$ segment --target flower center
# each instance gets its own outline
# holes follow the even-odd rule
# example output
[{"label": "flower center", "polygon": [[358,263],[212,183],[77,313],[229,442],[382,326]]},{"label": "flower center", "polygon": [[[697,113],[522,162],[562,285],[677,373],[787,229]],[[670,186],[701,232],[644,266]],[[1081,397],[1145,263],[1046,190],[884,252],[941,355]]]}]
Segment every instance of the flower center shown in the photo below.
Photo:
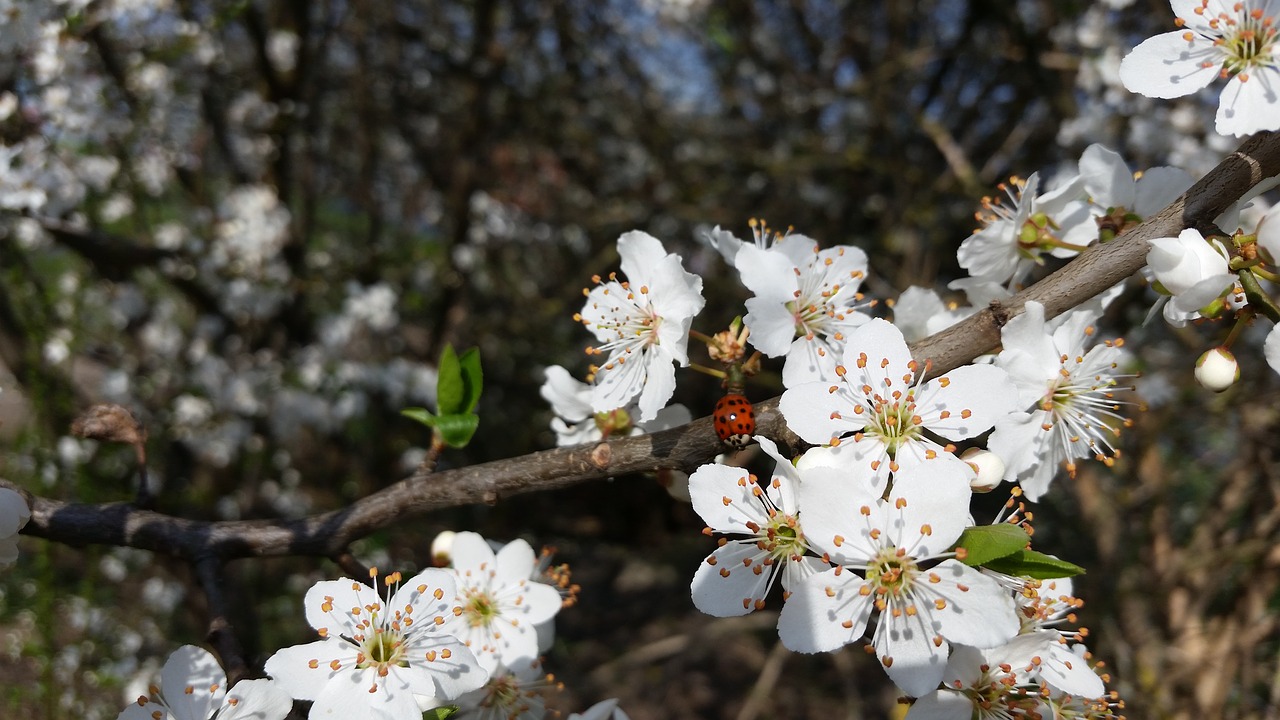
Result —
[{"label": "flower center", "polygon": [[462,606],[463,615],[471,628],[488,627],[500,616],[500,611],[496,600],[489,591],[473,588],[466,591],[466,599]]},{"label": "flower center", "polygon": [[910,591],[918,571],[917,563],[902,548],[887,547],[880,550],[879,554],[868,565],[866,572],[866,581],[872,585],[878,597],[888,596],[892,598],[901,597]]},{"label": "flower center", "polygon": [[391,666],[407,667],[408,663],[404,657],[404,639],[402,634],[397,628],[376,628],[371,636],[359,641],[361,652],[356,666],[363,669],[373,667],[381,669]]},{"label": "flower center", "polygon": [[775,511],[771,513],[770,521],[761,534],[760,548],[769,553],[770,557],[779,561],[803,556],[807,550],[807,544],[799,525],[799,521],[796,516]]},{"label": "flower center", "polygon": [[[1242,81],[1248,79],[1247,73],[1250,69],[1268,67],[1274,64],[1271,55],[1277,36],[1274,17],[1264,14],[1263,8],[1248,8],[1249,3],[1237,2],[1232,8],[1234,14],[1225,12],[1209,19],[1209,26],[1221,33],[1221,37],[1213,40],[1224,56],[1220,72],[1224,78],[1240,74]],[[1202,0],[1202,7],[1195,10],[1197,14],[1205,15],[1208,5],[1207,0]]]},{"label": "flower center", "polygon": [[919,435],[922,420],[916,413],[916,405],[913,391],[896,391],[887,399],[877,396],[874,411],[874,419],[864,432],[878,436],[885,444],[890,457],[894,457],[901,446]]}]

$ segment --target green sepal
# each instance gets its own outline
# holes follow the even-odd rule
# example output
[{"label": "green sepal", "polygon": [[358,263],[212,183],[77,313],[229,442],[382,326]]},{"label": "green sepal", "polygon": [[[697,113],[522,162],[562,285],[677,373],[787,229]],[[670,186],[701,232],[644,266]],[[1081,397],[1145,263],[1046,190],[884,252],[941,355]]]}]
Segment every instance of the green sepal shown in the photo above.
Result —
[{"label": "green sepal", "polygon": [[966,528],[957,542],[956,547],[964,547],[968,553],[960,561],[972,567],[987,566],[994,560],[1011,555],[1027,548],[1031,538],[1021,526],[1005,523],[997,525],[985,525]]},{"label": "green sepal", "polygon": [[424,712],[422,716],[423,720],[445,720],[455,714],[459,711],[459,707],[450,705],[438,707]]},{"label": "green sepal", "polygon": [[985,567],[994,571],[1017,577],[1028,577],[1041,580],[1068,577],[1084,574],[1084,568],[1064,560],[1028,549],[1024,549],[1009,555],[985,563]]}]

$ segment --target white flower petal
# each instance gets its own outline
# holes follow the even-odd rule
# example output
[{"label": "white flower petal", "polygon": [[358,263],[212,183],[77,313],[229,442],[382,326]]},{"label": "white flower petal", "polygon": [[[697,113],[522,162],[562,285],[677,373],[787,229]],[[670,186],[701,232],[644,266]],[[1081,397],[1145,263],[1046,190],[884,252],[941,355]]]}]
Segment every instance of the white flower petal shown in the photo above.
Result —
[{"label": "white flower petal", "polygon": [[995,580],[953,559],[948,559],[930,570],[941,578],[939,582],[930,584],[928,588],[946,601],[945,609],[931,609],[931,613],[939,624],[940,634],[951,642],[979,648],[991,648],[1006,643],[1018,633],[1019,623],[1014,603],[1009,593]]},{"label": "white flower petal", "polygon": [[23,496],[17,492],[8,488],[0,488],[0,538],[16,535],[29,520],[31,515],[30,510]]},{"label": "white flower petal", "polygon": [[734,265],[740,272],[743,285],[753,293],[756,298],[771,304],[782,304],[795,300],[795,293],[799,289],[796,272],[797,264],[779,247],[767,250],[745,244],[735,258]]},{"label": "white flower petal", "polygon": [[[327,719],[338,720],[402,720],[421,716],[412,693],[397,683],[395,687],[387,687],[388,683],[379,683],[376,670],[370,668],[345,672],[326,683],[320,691],[308,715],[309,720]],[[376,686],[378,690],[371,693],[369,689]]]},{"label": "white flower petal", "polygon": [[[266,662],[263,670],[276,681],[278,687],[298,700],[315,700],[329,681],[345,668],[354,667],[357,651],[356,645],[334,638],[278,649]],[[338,662],[339,670],[332,670],[331,663]],[[316,661],[316,667],[311,667],[312,660]]]},{"label": "white flower petal", "polygon": [[1264,355],[1266,360],[1269,365],[1275,372],[1280,373],[1280,329],[1280,325],[1275,325],[1269,332],[1264,344]]},{"label": "white flower petal", "polygon": [[1134,205],[1129,209],[1144,219],[1154,214],[1171,203],[1194,183],[1194,178],[1187,172],[1179,168],[1169,167],[1157,167],[1146,170],[1137,182]]},{"label": "white flower petal", "polygon": [[[1084,698],[1099,698],[1106,694],[1105,685],[1100,677],[1089,666],[1087,661],[1073,652],[1071,648],[1067,645],[1054,641],[1047,648],[1039,668],[1041,676],[1050,686],[1059,691]],[[1056,634],[1056,631],[1042,631]]]},{"label": "white flower petal", "polygon": [[591,388],[589,384],[576,380],[564,367],[552,365],[545,369],[546,380],[539,390],[541,395],[552,407],[554,413],[570,423],[578,423],[593,415],[590,404]]},{"label": "white flower petal", "polygon": [[270,680],[264,679],[242,680],[230,689],[223,701],[217,720],[281,720],[292,710],[293,702],[291,697]]},{"label": "white flower petal", "polygon": [[[810,577],[794,590],[780,613],[778,627],[780,639],[787,648],[797,652],[811,653],[832,651],[862,638],[873,608],[871,596],[859,593],[865,581],[855,573],[841,568],[833,569]],[[846,621],[850,623],[848,627],[843,626]]]},{"label": "white flower petal", "polygon": [[830,388],[837,387],[829,382],[806,383],[788,388],[780,398],[779,409],[786,421],[789,428],[805,441],[816,444],[829,444],[833,437],[862,426],[851,427],[849,422],[832,418],[832,411],[846,407],[838,398],[838,393],[832,393]]},{"label": "white flower petal", "polygon": [[675,370],[670,357],[661,352],[649,352],[647,360],[646,379],[638,401],[640,412],[638,422],[648,422],[655,419],[659,411],[663,409],[672,398],[676,387]]},{"label": "white flower petal", "polygon": [[707,464],[700,467],[690,476],[689,485],[690,498],[694,509],[713,531],[720,533],[737,534],[752,534],[746,523],[764,524],[767,519],[759,500],[751,493],[755,485],[749,481],[749,474],[746,469],[718,464]]},{"label": "white flower petal", "polygon": [[[496,556],[492,548],[482,536],[474,532],[466,531],[457,533],[454,538],[451,550],[452,560],[451,565],[458,576],[463,577],[470,575],[480,575],[494,570],[496,566]],[[402,586],[406,588],[411,587],[411,583],[406,583]]]},{"label": "white flower petal", "polygon": [[755,610],[755,601],[763,601],[771,568],[761,566],[761,562],[766,555],[756,545],[755,538],[746,540],[731,541],[715,550],[697,569],[691,584],[691,595],[695,607],[702,612],[715,617],[731,617],[745,615]]},{"label": "white flower petal", "polygon": [[162,668],[160,681],[161,693],[175,720],[207,720],[220,705],[226,692],[226,676],[214,657],[208,650],[192,645],[185,645],[172,653]]},{"label": "white flower petal", "polygon": [[620,258],[620,270],[633,284],[651,283],[658,267],[668,255],[660,240],[643,231],[635,230],[621,234],[617,242],[617,247]]},{"label": "white flower petal", "polygon": [[1216,118],[1216,129],[1219,134],[1241,136],[1280,128],[1280,98],[1277,94],[1280,72],[1269,68],[1259,68],[1248,74],[1237,75],[1230,80],[1222,92]]},{"label": "white flower petal", "polygon": [[967,365],[955,369],[940,378],[924,383],[917,394],[916,404],[920,411],[921,417],[928,429],[950,440],[960,440],[972,438],[991,429],[997,419],[1017,409],[1018,390],[1005,370],[993,365]]},{"label": "white flower petal", "polygon": [[925,695],[912,704],[905,720],[969,720],[978,710],[970,699],[961,693],[949,690],[936,690]]},{"label": "white flower petal", "polygon": [[880,548],[880,543],[869,538],[867,518],[861,514],[861,508],[865,506],[874,512],[880,502],[880,493],[872,483],[874,476],[868,466],[860,464],[850,468],[812,467],[803,471],[797,494],[805,537],[810,547],[820,554],[828,553],[834,563],[860,564],[872,559]]},{"label": "white flower petal", "polygon": [[1190,31],[1179,30],[1151,37],[1136,47],[1121,62],[1119,74],[1122,82],[1128,90],[1150,97],[1167,99],[1188,95],[1209,85],[1219,75],[1220,55],[1209,39],[1198,37],[1189,42],[1184,36]]},{"label": "white flower petal", "polygon": [[746,300],[746,305],[748,312],[744,318],[744,322],[751,332],[749,339],[751,345],[769,357],[776,357],[786,354],[791,350],[796,339],[795,320],[793,313],[782,304],[766,298],[753,297]]},{"label": "white flower petal", "polygon": [[876,653],[891,680],[908,695],[919,697],[935,690],[943,678],[949,647],[946,642],[936,643],[937,632],[929,612],[915,614],[882,612],[877,619],[878,624],[874,638]]},{"label": "white flower petal", "polygon": [[1100,144],[1092,144],[1085,150],[1080,160],[1080,171],[1086,192],[1102,207],[1122,207],[1132,209],[1135,203],[1135,182],[1132,173],[1120,155]]},{"label": "white flower petal", "polygon": [[834,369],[838,359],[838,347],[827,339],[816,335],[798,337],[793,341],[786,357],[783,370],[783,382],[785,387],[790,388],[804,383],[819,381],[834,377]]},{"label": "white flower petal", "polygon": [[894,524],[886,528],[891,544],[905,549],[914,557],[933,557],[946,551],[960,536],[968,522],[968,509],[972,494],[968,479],[970,473],[964,463],[951,455],[943,455],[914,467],[901,469],[894,477],[894,484],[889,497],[883,504],[886,513]]}]

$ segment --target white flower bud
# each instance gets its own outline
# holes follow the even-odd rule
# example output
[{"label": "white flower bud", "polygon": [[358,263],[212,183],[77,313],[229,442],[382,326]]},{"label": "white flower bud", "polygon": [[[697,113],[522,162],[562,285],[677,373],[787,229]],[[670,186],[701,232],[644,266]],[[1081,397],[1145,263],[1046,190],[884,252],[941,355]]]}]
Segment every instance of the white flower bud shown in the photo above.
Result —
[{"label": "white flower bud", "polygon": [[447,567],[452,561],[452,547],[454,539],[456,535],[455,531],[446,530],[439,533],[432,542],[430,550],[433,565],[437,567]]},{"label": "white flower bud", "polygon": [[975,477],[970,480],[971,489],[979,494],[989,492],[998,486],[1002,480],[1006,469],[1004,461],[996,454],[988,450],[977,448],[970,448],[963,453],[961,458],[975,470]]},{"label": "white flower bud", "polygon": [[1238,364],[1231,353],[1223,347],[1217,347],[1205,352],[1196,362],[1195,376],[1198,382],[1205,388],[1215,392],[1222,392],[1235,383],[1241,377]]}]

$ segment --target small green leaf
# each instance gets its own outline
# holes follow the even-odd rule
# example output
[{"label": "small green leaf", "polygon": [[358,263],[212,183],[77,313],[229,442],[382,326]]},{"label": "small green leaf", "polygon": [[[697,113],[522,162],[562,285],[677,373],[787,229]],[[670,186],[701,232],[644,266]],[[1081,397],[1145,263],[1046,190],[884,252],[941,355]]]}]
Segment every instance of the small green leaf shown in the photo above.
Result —
[{"label": "small green leaf", "polygon": [[446,344],[438,365],[437,396],[437,405],[439,414],[443,416],[457,414],[468,411],[463,406],[465,395],[465,386],[460,362],[452,346]]},{"label": "small green leaf", "polygon": [[428,427],[435,427],[437,423],[437,418],[425,408],[418,407],[404,408],[400,414],[406,417],[414,420]]},{"label": "small green leaf", "polygon": [[458,712],[459,706],[442,706],[427,711],[423,713],[423,720],[445,720]]},{"label": "small green leaf", "polygon": [[452,447],[463,447],[470,441],[479,426],[479,416],[472,414],[463,414],[444,415],[436,418],[435,428],[439,432],[446,445]]},{"label": "small green leaf", "polygon": [[1075,576],[1085,573],[1084,568],[1064,560],[1038,552],[1024,549],[984,564],[989,569],[1017,577],[1025,576],[1040,580]]},{"label": "small green leaf", "polygon": [[973,567],[980,566],[989,566],[992,560],[1010,555],[1024,549],[1029,545],[1030,539],[1025,530],[1019,526],[1006,523],[996,525],[977,526],[966,528],[955,546],[967,549],[967,554],[961,561],[965,564]]},{"label": "small green leaf", "polygon": [[462,354],[459,359],[464,389],[462,407],[457,411],[463,413],[471,413],[477,405],[481,395],[483,380],[479,349],[471,348]]}]

